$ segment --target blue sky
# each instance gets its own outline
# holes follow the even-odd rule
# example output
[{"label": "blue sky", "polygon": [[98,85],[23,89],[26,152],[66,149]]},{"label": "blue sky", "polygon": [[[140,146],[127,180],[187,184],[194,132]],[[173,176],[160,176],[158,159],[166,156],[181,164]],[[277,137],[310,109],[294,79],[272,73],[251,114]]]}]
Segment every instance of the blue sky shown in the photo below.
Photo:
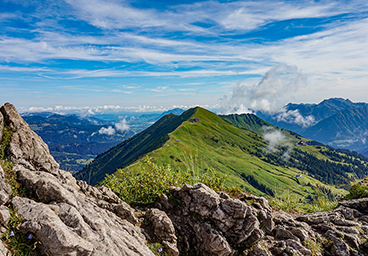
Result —
[{"label": "blue sky", "polygon": [[[245,108],[261,108],[259,102],[266,102],[268,107],[278,107],[289,102],[321,102],[324,98],[337,97],[349,98],[354,101],[367,101],[368,82],[368,1],[196,1],[184,0],[176,1],[64,0],[27,1],[19,0],[2,0],[0,4],[0,104],[9,102],[24,110],[74,109],[92,107],[103,109],[138,110],[142,111],[199,105],[211,108],[232,103],[239,88],[243,88],[243,97],[238,98],[237,104],[245,104]],[[281,76],[267,78],[267,72],[281,66]],[[249,97],[258,97],[258,103],[250,102]],[[275,86],[274,79],[279,79],[283,86]],[[295,73],[299,77],[294,85]],[[277,104],[269,103],[276,98]],[[263,99],[262,92],[268,95]]]}]

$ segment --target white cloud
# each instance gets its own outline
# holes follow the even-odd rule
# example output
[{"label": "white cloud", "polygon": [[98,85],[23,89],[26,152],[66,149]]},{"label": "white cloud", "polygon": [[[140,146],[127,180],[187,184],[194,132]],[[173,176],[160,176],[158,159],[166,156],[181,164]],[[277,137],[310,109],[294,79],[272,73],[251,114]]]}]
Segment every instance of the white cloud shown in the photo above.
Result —
[{"label": "white cloud", "polygon": [[106,127],[108,128],[103,127],[97,132],[100,134],[110,135],[110,136],[115,134],[115,129],[111,126]]},{"label": "white cloud", "polygon": [[121,122],[115,123],[115,128],[116,130],[121,132],[125,132],[130,130],[130,127],[127,122],[126,119],[122,119],[124,120],[119,121]]},{"label": "white cloud", "polygon": [[220,99],[224,113],[238,113],[240,109],[245,110],[242,112],[251,112],[251,110],[258,111],[262,111],[270,113],[274,113],[280,110],[284,105],[290,101],[299,88],[303,83],[305,79],[299,70],[294,66],[287,66],[285,63],[274,67],[270,69],[258,84],[251,86],[245,83],[241,83],[234,87],[231,99],[226,96]]},{"label": "white cloud", "polygon": [[284,108],[279,112],[274,115],[274,119],[275,119],[280,122],[281,121],[289,123],[293,123],[299,125],[303,127],[307,127],[312,125],[316,123],[315,117],[312,115],[306,116],[302,116],[299,111],[300,110],[290,110],[288,111]]},{"label": "white cloud", "polygon": [[271,153],[276,153],[280,147],[284,147],[288,148],[284,152],[282,156],[283,159],[288,160],[290,156],[290,154],[292,150],[292,145],[289,139],[279,130],[272,127],[264,126],[262,127],[263,131],[263,137],[264,139],[267,143],[267,147],[265,148],[266,152]]},{"label": "white cloud", "polygon": [[169,87],[167,86],[159,86],[159,87],[152,89],[149,90],[151,91],[158,92],[162,92],[167,90]]}]

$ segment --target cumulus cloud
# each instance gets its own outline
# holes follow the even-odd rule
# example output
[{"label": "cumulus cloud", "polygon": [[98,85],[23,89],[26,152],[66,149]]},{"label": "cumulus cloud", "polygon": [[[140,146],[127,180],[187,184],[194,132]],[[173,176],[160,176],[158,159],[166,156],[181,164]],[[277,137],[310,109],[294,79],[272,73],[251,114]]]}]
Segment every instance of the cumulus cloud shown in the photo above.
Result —
[{"label": "cumulus cloud", "polygon": [[[114,124],[114,127],[110,126],[106,127],[108,128],[103,127],[97,132],[102,135],[102,134],[111,136],[115,134],[117,132],[122,132],[122,133],[130,130],[130,127],[127,122],[126,119],[124,119]],[[90,136],[93,136],[97,133],[94,133]]]},{"label": "cumulus cloud", "polygon": [[312,115],[306,116],[302,116],[299,111],[300,110],[286,110],[284,107],[279,113],[278,112],[274,118],[275,119],[280,122],[281,121],[289,123],[294,123],[298,125],[303,127],[307,127],[312,125],[316,123],[315,117]]},{"label": "cumulus cloud", "polygon": [[116,131],[115,130],[112,126],[108,126],[108,128],[103,127],[97,132],[100,134],[110,135],[110,136],[115,134]]},{"label": "cumulus cloud", "polygon": [[235,86],[231,97],[224,96],[220,99],[222,106],[222,113],[238,113],[241,109],[244,113],[248,113],[252,111],[261,111],[269,113],[275,113],[280,110],[283,106],[291,100],[295,94],[305,81],[305,78],[296,66],[290,66],[285,64],[281,64],[271,68],[265,75],[259,83],[251,86],[244,83],[241,83]]},{"label": "cumulus cloud", "polygon": [[115,129],[118,131],[123,132],[128,131],[130,130],[130,126],[127,123],[126,119],[124,119],[122,120],[117,123],[115,123]]}]

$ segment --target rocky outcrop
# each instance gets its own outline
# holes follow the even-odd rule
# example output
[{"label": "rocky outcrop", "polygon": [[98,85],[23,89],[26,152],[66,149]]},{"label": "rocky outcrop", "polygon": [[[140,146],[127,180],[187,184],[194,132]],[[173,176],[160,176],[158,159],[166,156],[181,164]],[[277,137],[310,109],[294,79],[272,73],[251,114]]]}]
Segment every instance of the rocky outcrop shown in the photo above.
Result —
[{"label": "rocky outcrop", "polygon": [[13,105],[6,103],[0,109],[0,111],[4,118],[5,125],[13,131],[10,144],[7,150],[7,154],[15,164],[20,164],[33,171],[38,170],[55,174],[59,174],[59,166],[52,156],[50,154],[47,144],[35,133],[30,129],[28,125],[18,113]]},{"label": "rocky outcrop", "polygon": [[[294,214],[272,210],[265,198],[244,193],[233,198],[222,192],[215,192],[203,184],[187,185],[181,188],[171,188],[169,196],[163,194],[154,206],[140,206],[138,212],[122,200],[107,187],[93,187],[82,181],[78,181],[69,173],[59,169],[58,165],[49,153],[47,145],[30,129],[11,104],[6,103],[0,110],[0,122],[4,115],[4,125],[12,130],[11,142],[5,152],[14,164],[13,170],[17,173],[18,181],[26,191],[27,197],[11,197],[12,192],[10,187],[5,181],[4,173],[0,166],[0,231],[4,232],[9,224],[10,214],[8,206],[13,206],[18,215],[22,217],[22,223],[19,228],[26,234],[32,234],[33,239],[38,240],[37,255],[155,255],[147,246],[147,241],[162,244],[165,254],[170,256],[187,255],[226,256],[230,255],[275,256],[298,255],[296,256],[368,255],[368,198],[340,202],[340,206],[333,211],[309,214]],[[0,242],[0,256],[11,254]]]},{"label": "rocky outcrop", "polygon": [[198,183],[192,186],[187,185],[181,188],[171,188],[171,199],[163,195],[157,205],[157,206],[167,213],[172,221],[176,231],[177,236],[183,240],[180,245],[183,252],[194,253],[198,255],[229,255],[235,253],[241,252],[257,243],[265,236],[266,232],[261,229],[261,225],[267,227],[266,230],[272,230],[274,225],[271,214],[270,213],[271,209],[265,199],[251,196],[255,201],[257,207],[251,206],[246,203],[248,196],[245,194],[237,199],[232,199],[227,195],[223,193],[218,194],[203,184]]},{"label": "rocky outcrop", "polygon": [[[109,189],[104,187],[96,188],[90,186],[83,182],[77,182],[71,174],[59,169],[59,166],[50,154],[47,145],[33,132],[11,104],[7,103],[0,110],[4,118],[4,124],[13,131],[10,144],[6,150],[7,155],[15,165],[12,169],[17,173],[18,181],[26,190],[28,198],[18,197],[13,198],[9,201],[23,221],[20,228],[24,233],[33,234],[34,239],[40,242],[37,253],[43,255],[154,255],[146,245],[146,239],[139,227],[135,225],[138,221],[134,214],[134,209],[122,201]],[[0,201],[4,202],[8,201],[7,193],[9,189],[8,184],[4,185],[1,181],[3,174],[0,170]],[[6,225],[6,219],[0,220]]]},{"label": "rocky outcrop", "polygon": [[270,208],[266,199],[246,194],[239,195],[237,199],[232,199],[227,195],[221,192],[217,193],[202,184],[196,184],[192,186],[185,186],[181,188],[172,188],[170,197],[162,196],[156,206],[167,213],[172,221],[180,242],[178,246],[182,254],[207,255],[281,255],[311,256],[326,255],[368,255],[368,198],[340,202],[340,206],[334,211],[309,214],[291,214],[280,211],[274,211]]}]

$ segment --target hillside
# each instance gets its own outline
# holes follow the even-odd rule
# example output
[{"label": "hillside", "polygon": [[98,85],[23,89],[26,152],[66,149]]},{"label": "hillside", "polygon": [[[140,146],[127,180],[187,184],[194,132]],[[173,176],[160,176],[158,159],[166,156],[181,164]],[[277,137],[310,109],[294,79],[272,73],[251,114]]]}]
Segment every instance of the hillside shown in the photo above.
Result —
[{"label": "hillside", "polygon": [[92,163],[91,163],[74,175],[79,179],[87,180],[90,184],[95,184],[103,179],[106,174],[111,174],[117,170],[115,169],[128,165],[141,156],[150,152],[162,146],[169,138],[168,134],[175,130],[183,122],[189,120],[196,110],[194,109],[190,109],[183,113],[182,115],[178,116],[171,114],[166,115],[160,119],[150,127],[129,139],[124,141],[106,152],[97,156]]},{"label": "hillside", "polygon": [[[319,143],[307,140],[294,133],[274,128],[268,128],[267,133],[259,134],[237,127],[213,113],[202,108],[190,109],[192,115],[181,119],[183,123],[178,126],[165,136],[165,141],[154,149],[141,154],[136,154],[128,159],[115,157],[113,168],[107,169],[105,164],[103,171],[108,174],[112,173],[118,168],[124,168],[133,173],[147,167],[144,155],[147,155],[155,164],[164,165],[170,164],[174,172],[188,169],[192,171],[193,175],[199,175],[209,169],[213,169],[221,176],[228,174],[227,181],[227,186],[237,186],[258,195],[272,195],[288,190],[301,196],[315,197],[320,190],[334,194],[342,192],[336,188],[348,183],[352,176],[356,175],[360,177],[366,175],[368,171],[366,159],[356,159],[356,157],[333,151]],[[137,135],[100,156],[88,166],[93,172],[99,168],[98,163],[108,163],[113,155],[124,156],[125,149],[134,147],[134,140],[140,141]],[[263,125],[267,123],[255,116],[248,115],[230,117],[240,123],[255,130],[261,131]],[[269,138],[276,135],[283,138],[274,145]],[[144,133],[152,133],[153,125]],[[163,119],[159,124],[166,126]],[[303,141],[307,145],[297,145]],[[103,177],[101,171],[98,177]],[[95,178],[92,182],[99,182]],[[88,171],[84,170],[86,176]]]},{"label": "hillside", "polygon": [[246,129],[258,134],[261,134],[263,131],[262,127],[265,126],[269,126],[276,127],[271,124],[271,123],[267,122],[253,114],[242,114],[240,115],[236,114],[233,114],[229,115],[220,115],[220,117],[239,128]]}]

